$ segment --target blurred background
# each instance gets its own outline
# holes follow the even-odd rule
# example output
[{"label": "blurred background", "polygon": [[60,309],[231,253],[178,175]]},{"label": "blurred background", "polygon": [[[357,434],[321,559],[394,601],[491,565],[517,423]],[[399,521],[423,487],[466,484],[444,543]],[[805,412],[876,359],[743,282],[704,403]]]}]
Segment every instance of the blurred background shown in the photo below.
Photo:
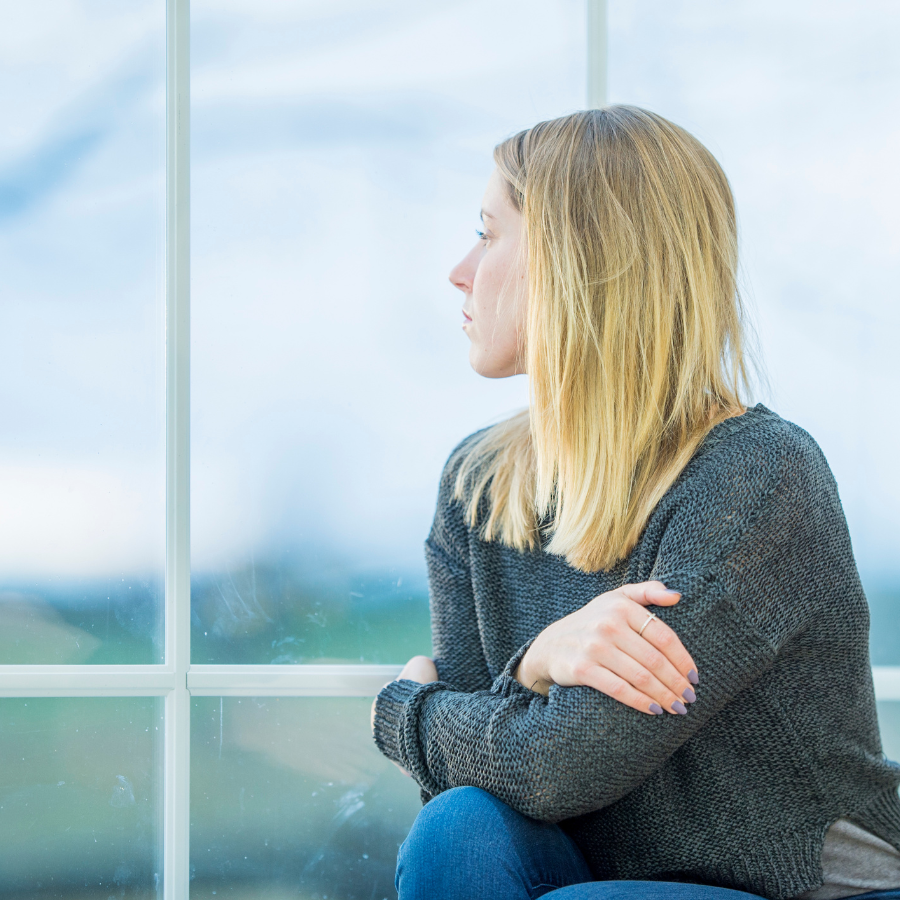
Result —
[{"label": "blurred background", "polygon": [[[450,268],[471,247],[494,144],[524,127],[587,105],[586,5],[582,0],[413,3],[406,0],[195,0],[192,4],[192,658],[195,663],[401,662],[430,648],[423,549],[443,463],[459,439],[527,404],[526,376],[491,382],[472,373]],[[0,412],[0,663],[154,663],[161,662],[165,520],[164,422],[165,4],[160,0],[0,0],[0,113]],[[609,101],[644,105],[691,130],[712,149],[732,181],[740,219],[744,290],[766,375],[754,398],[807,429],[822,446],[838,481],[872,615],[872,663],[900,666],[900,469],[896,466],[900,257],[898,190],[900,63],[895,53],[900,11],[894,3],[608,0]],[[369,744],[366,700],[196,698],[192,742],[192,896],[391,898],[394,853],[418,807],[417,791]],[[159,713],[152,702],[117,700],[0,700],[0,840],[0,897],[150,897],[158,893],[159,748],[152,738]],[[900,702],[879,705],[887,752],[900,758]],[[76,734],[97,752],[66,755]],[[65,754],[68,777],[48,764]]]}]

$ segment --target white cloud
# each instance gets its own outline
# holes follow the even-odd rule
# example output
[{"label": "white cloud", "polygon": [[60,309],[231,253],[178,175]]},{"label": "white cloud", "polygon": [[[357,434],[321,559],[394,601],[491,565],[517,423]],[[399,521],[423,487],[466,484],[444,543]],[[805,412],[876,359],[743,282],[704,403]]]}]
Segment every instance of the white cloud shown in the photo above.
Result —
[{"label": "white cloud", "polygon": [[40,461],[31,458],[18,462],[4,461],[0,466],[0,577],[11,580],[33,577],[37,572],[46,577],[59,575],[70,577],[104,575],[112,573],[161,573],[164,558],[165,520],[164,484],[159,468],[142,468],[125,461],[117,465],[92,465],[71,460]]}]

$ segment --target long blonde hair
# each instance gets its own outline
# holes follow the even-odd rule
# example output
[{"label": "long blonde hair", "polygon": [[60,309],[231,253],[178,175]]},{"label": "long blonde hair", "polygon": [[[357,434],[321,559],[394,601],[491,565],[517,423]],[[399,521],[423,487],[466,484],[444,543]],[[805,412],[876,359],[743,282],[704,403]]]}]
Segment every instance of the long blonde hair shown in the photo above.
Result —
[{"label": "long blonde hair", "polygon": [[528,284],[525,366],[530,382],[530,408],[482,432],[464,444],[453,495],[464,502],[469,526],[477,526],[479,502],[487,490],[487,512],[480,534],[522,551],[540,546],[539,526],[552,536],[545,549],[584,571],[608,570],[632,551],[652,512],[714,425],[743,410],[742,391],[749,390],[744,353],[743,311],[737,285],[737,236],[733,197],[726,177],[712,154],[692,135],[660,116],[630,105],[580,112],[535,125],[496,146],[493,157],[525,222]]}]

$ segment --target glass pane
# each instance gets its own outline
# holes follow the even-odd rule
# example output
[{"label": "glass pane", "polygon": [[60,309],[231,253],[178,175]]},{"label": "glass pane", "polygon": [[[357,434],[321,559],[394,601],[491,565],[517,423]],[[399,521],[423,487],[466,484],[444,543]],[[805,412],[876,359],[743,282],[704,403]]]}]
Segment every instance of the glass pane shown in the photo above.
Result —
[{"label": "glass pane", "polygon": [[884,753],[890,759],[900,763],[900,701],[884,701],[878,703],[878,712]]},{"label": "glass pane", "polygon": [[741,231],[745,292],[759,326],[761,347],[772,387],[759,398],[780,414],[807,429],[820,444],[836,476],[872,613],[872,655],[874,664],[900,664],[900,571],[896,537],[900,530],[900,469],[897,465],[900,419],[893,413],[900,388],[896,349],[900,310],[895,298],[900,272],[900,222],[895,213],[900,135],[894,124],[900,111],[900,60],[892,40],[900,25],[900,5],[833,4],[826,15],[814,0],[789,3],[722,4],[713,0],[674,3],[610,0],[610,99],[645,106],[690,129],[716,153],[735,190]]},{"label": "glass pane", "polygon": [[165,127],[165,4],[159,0],[134,0],[126,4],[97,0],[5,4],[0,40],[0,119],[0,260],[2,307],[0,334],[0,574],[0,663],[161,663],[161,631],[164,546],[164,329],[163,274]]},{"label": "glass pane", "polygon": [[370,698],[197,698],[193,701],[191,790],[192,808],[191,855],[191,900],[211,900],[212,896],[245,900],[277,900],[300,897],[336,900],[366,900],[396,897],[393,882],[397,850],[421,806],[417,785],[379,754],[369,734]]},{"label": "glass pane", "polygon": [[495,143],[544,117],[583,107],[586,75],[583,1],[507,0],[486,4],[354,0],[261,4],[251,0],[193,0],[192,7],[192,256],[192,454],[193,660],[199,662],[400,661],[430,649],[423,545],[433,514],[441,466],[462,437],[528,403],[524,379],[486,380],[471,371],[461,315],[462,295],[448,283],[448,272],[472,245]]},{"label": "glass pane", "polygon": [[0,874],[0,897],[48,900],[78,898],[129,900],[162,898],[161,820],[163,709],[159,698],[33,698],[0,700]]}]

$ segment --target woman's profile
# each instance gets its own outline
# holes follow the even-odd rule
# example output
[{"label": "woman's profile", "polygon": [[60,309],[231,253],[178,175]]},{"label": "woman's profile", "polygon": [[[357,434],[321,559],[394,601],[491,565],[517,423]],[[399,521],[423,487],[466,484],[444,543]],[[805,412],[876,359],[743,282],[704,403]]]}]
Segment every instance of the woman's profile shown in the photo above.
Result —
[{"label": "woman's profile", "polygon": [[724,900],[738,891],[765,897],[824,900],[863,895],[900,898],[900,768],[882,753],[868,652],[868,612],[834,478],[814,438],[761,404],[749,405],[742,312],[737,287],[737,233],[732,191],[717,161],[695,137],[655,113],[616,105],[541,123],[499,144],[483,203],[484,232],[450,277],[461,293],[472,367],[485,377],[529,376],[529,409],[461,440],[444,465],[427,551],[435,658],[415,657],[374,701],[373,724],[377,747],[419,783],[425,803],[399,853],[397,879],[400,900],[482,898],[650,898]]}]

